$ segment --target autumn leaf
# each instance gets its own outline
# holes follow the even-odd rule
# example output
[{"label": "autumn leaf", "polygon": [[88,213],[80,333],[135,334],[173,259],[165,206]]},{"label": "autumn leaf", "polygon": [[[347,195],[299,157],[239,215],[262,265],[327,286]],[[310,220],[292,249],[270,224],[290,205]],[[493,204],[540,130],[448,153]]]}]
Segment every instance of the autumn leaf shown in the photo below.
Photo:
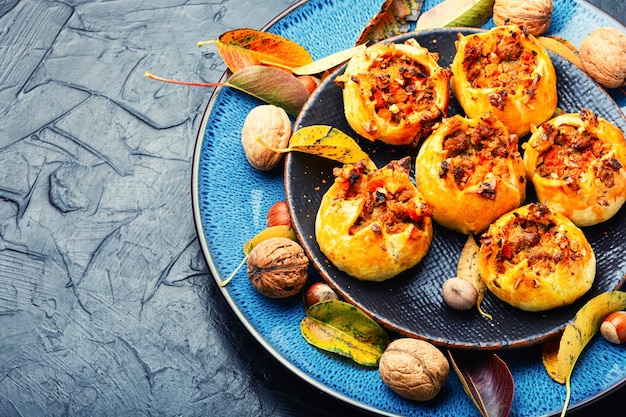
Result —
[{"label": "autumn leaf", "polygon": [[290,69],[310,63],[312,59],[309,53],[305,48],[294,42],[279,35],[248,28],[241,28],[223,33],[217,40],[198,42],[199,47],[207,44],[216,43],[218,52],[229,69],[234,73],[249,66],[264,65]]},{"label": "autumn leaf", "polygon": [[445,0],[426,12],[422,13],[417,22],[415,30],[420,30],[445,27],[481,27],[489,18],[493,13],[493,7],[495,0]]},{"label": "autumn leaf", "polygon": [[360,45],[355,47],[340,51],[300,67],[292,69],[292,72],[297,75],[315,75],[336,67],[348,60],[353,56],[365,49],[366,45]]},{"label": "autumn leaf", "polygon": [[294,132],[290,140],[288,148],[279,149],[271,147],[260,139],[256,139],[269,149],[275,152],[284,153],[295,151],[315,155],[343,163],[356,163],[365,160],[368,171],[372,171],[376,169],[376,165],[352,138],[340,130],[331,126],[321,125],[314,125],[300,128]]},{"label": "autumn leaf", "polygon": [[376,367],[388,343],[388,337],[383,328],[353,305],[339,300],[327,300],[312,305],[307,311],[307,316],[301,321],[301,332],[306,341],[315,347],[347,357],[364,366]]},{"label": "autumn leaf", "polygon": [[483,417],[507,417],[511,409],[515,390],[513,377],[506,363],[494,353],[487,352],[461,351],[454,352],[448,351],[452,366],[460,380],[466,393],[471,399]]},{"label": "autumn leaf", "polygon": [[407,32],[409,28],[408,22],[416,20],[420,13],[423,5],[423,0],[386,0],[379,12],[366,26],[357,40],[356,45],[375,43],[392,36]]},{"label": "autumn leaf", "polygon": [[484,312],[481,307],[481,304],[484,298],[486,290],[486,285],[480,275],[478,263],[478,253],[480,248],[471,234],[467,238],[467,239],[462,249],[457,266],[457,277],[469,282],[476,288],[478,295],[476,305],[479,312],[485,318],[492,319],[492,316]]},{"label": "autumn leaf", "polygon": [[241,262],[229,276],[229,277],[219,283],[223,287],[228,284],[246,262],[249,254],[255,246],[267,239],[274,237],[284,237],[292,240],[297,241],[297,236],[294,229],[290,226],[286,225],[278,225],[265,228],[251,239],[244,244],[243,251],[245,256]]},{"label": "autumn leaf", "polygon": [[564,416],[568,406],[571,394],[570,382],[575,363],[587,344],[599,330],[602,322],[607,315],[615,311],[626,309],[626,292],[618,291],[612,291],[599,294],[587,302],[576,314],[573,321],[566,326],[558,344],[553,340],[544,344],[542,354],[543,363],[550,377],[557,382],[566,384],[566,398],[561,416]]},{"label": "autumn leaf", "polygon": [[579,69],[584,70],[581,63],[576,47],[568,41],[562,38],[553,36],[539,36],[537,39],[544,48],[562,57],[578,67]]}]

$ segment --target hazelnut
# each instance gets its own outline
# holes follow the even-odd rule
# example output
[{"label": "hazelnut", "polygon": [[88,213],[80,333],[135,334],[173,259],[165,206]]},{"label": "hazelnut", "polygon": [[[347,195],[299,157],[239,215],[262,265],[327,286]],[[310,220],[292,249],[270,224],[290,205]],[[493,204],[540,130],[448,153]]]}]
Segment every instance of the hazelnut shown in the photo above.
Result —
[{"label": "hazelnut", "polygon": [[626,34],[615,28],[607,27],[603,27],[594,30],[586,37],[582,41],[579,50],[579,57],[584,71],[599,84],[607,88],[618,88],[626,85]]},{"label": "hazelnut", "polygon": [[621,344],[626,342],[626,311],[617,311],[608,315],[601,324],[600,331],[602,337],[611,343],[616,344]]},{"label": "hazelnut", "polygon": [[242,129],[241,138],[243,148],[247,159],[251,166],[259,170],[268,171],[276,167],[282,158],[283,154],[272,150],[257,141],[258,137],[267,145],[273,148],[278,149],[287,148],[291,134],[291,122],[288,115],[285,110],[275,105],[268,104],[258,106],[252,109],[247,116]]},{"label": "hazelnut", "polygon": [[478,298],[478,292],[475,286],[470,282],[458,277],[454,277],[445,281],[442,288],[442,293],[444,301],[451,309],[463,311],[471,309],[476,305]]},{"label": "hazelnut", "polygon": [[266,215],[266,227],[269,228],[269,227],[283,225],[290,226],[292,225],[288,210],[287,205],[285,201],[279,201],[270,207]]},{"label": "hazelnut", "polygon": [[440,350],[430,343],[422,340],[407,338],[399,338],[390,343],[380,358],[379,367],[379,372],[382,380],[389,388],[402,397],[413,400],[426,401],[435,397],[439,392],[449,374],[450,369],[448,360]]},{"label": "hazelnut", "polygon": [[538,36],[544,33],[548,30],[551,21],[553,6],[553,0],[495,0],[493,8],[493,17],[494,23],[498,26],[513,24],[526,27],[527,31],[534,36]]},{"label": "hazelnut", "polygon": [[315,282],[306,291],[304,300],[305,308],[307,309],[313,305],[320,302],[330,300],[339,300],[339,298],[335,291],[327,284],[323,282]]},{"label": "hazelnut", "polygon": [[248,277],[253,287],[261,294],[271,298],[283,298],[295,295],[302,290],[307,280],[309,261],[302,247],[296,242],[290,239],[282,237],[273,237],[262,241],[251,250],[248,256],[247,265]]}]

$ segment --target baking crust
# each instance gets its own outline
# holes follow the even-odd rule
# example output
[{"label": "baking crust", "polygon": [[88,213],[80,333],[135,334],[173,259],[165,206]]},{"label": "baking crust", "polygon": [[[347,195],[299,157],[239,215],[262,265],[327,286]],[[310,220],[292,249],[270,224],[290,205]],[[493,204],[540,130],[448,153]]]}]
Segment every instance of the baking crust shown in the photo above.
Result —
[{"label": "baking crust", "polygon": [[335,181],[323,197],[316,217],[315,228],[316,238],[321,250],[338,269],[360,280],[381,281],[388,279],[418,264],[428,251],[433,233],[431,216],[432,212],[410,179],[410,158],[406,157],[399,161],[392,161],[387,166],[367,174],[364,163],[350,164],[334,169]]},{"label": "baking crust", "polygon": [[539,126],[523,146],[524,152],[523,158],[528,177],[534,186],[539,201],[549,206],[551,210],[562,213],[579,226],[591,226],[607,220],[614,216],[623,205],[626,199],[626,141],[623,133],[619,128],[585,108],[580,112],[560,115]]},{"label": "baking crust", "polygon": [[481,237],[481,245],[478,257],[478,263],[481,277],[490,291],[501,300],[515,307],[528,311],[543,311],[571,304],[587,292],[591,287],[595,278],[596,266],[595,254],[582,231],[573,223],[563,215],[551,212],[548,207],[540,203],[532,203],[513,210],[497,219]]},{"label": "baking crust", "polygon": [[500,121],[491,116],[471,119],[457,115],[443,120],[437,129],[423,143],[416,159],[415,176],[417,187],[433,210],[433,219],[443,226],[465,234],[475,234],[483,231],[499,216],[517,207],[526,199],[526,173],[518,147],[518,136],[509,134],[507,127]]},{"label": "baking crust", "polygon": [[430,133],[433,124],[446,115],[450,96],[449,89],[450,70],[441,68],[437,63],[438,55],[431,53],[414,39],[410,39],[401,44],[392,43],[372,45],[350,59],[343,74],[337,77],[335,82],[342,87],[345,116],[352,129],[361,136],[372,141],[378,140],[391,145],[407,145],[416,144]]},{"label": "baking crust", "polygon": [[530,133],[532,126],[540,124],[553,116],[557,106],[556,75],[550,56],[537,40],[522,27],[515,25],[495,27],[487,32],[464,36],[460,34],[456,44],[457,51],[451,65],[451,88],[467,116],[474,118],[491,113],[507,125],[511,133],[517,134],[520,138]]}]

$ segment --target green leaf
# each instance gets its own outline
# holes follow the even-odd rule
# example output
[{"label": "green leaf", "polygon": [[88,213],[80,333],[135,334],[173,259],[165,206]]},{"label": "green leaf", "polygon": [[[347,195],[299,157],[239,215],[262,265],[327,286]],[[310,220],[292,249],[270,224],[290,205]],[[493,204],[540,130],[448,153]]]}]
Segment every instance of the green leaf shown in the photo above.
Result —
[{"label": "green leaf", "polygon": [[337,66],[348,60],[367,47],[364,45],[360,45],[355,47],[340,51],[305,65],[292,69],[292,72],[297,75],[313,75],[321,73]]},{"label": "green leaf", "polygon": [[445,27],[480,27],[491,17],[495,0],[446,0],[424,13],[418,19],[415,30],[420,30]]},{"label": "green leaf", "polygon": [[258,65],[253,65],[244,68],[232,74],[225,84],[226,85],[244,92],[264,101],[282,108],[289,114],[293,116],[297,116],[310,94],[302,82],[289,72],[277,68]]},{"label": "green leaf", "polygon": [[551,343],[544,344],[542,355],[544,366],[553,380],[566,385],[566,398],[562,412],[563,417],[568,406],[570,397],[570,381],[575,363],[587,344],[599,330],[602,322],[607,315],[615,311],[626,309],[626,292],[618,291],[612,291],[599,294],[587,302],[576,314],[573,321],[566,326],[557,347]]},{"label": "green leaf", "polygon": [[460,380],[466,393],[471,399],[483,417],[507,417],[510,412],[514,396],[514,381],[511,373],[505,362],[495,354],[490,352],[466,351],[448,351],[452,366]]},{"label": "green leaf", "polygon": [[321,125],[313,125],[300,128],[293,133],[288,148],[280,149],[270,147],[261,141],[264,145],[275,152],[287,152],[296,151],[315,155],[343,163],[356,163],[365,160],[369,171],[375,170],[376,166],[367,153],[362,150],[356,141],[340,130],[331,126]]},{"label": "green leaf", "polygon": [[301,321],[301,331],[303,336],[308,343],[321,349],[347,357],[364,366],[377,366],[378,362],[388,343],[388,337],[383,328],[353,305],[339,300],[327,300],[312,305],[307,312],[307,316]]},{"label": "green leaf", "polygon": [[424,0],[386,0],[382,6],[378,14],[371,19],[360,35],[356,43],[358,45],[362,44],[375,43],[395,35],[407,32],[409,28],[408,22],[416,20],[420,13],[423,5]]}]

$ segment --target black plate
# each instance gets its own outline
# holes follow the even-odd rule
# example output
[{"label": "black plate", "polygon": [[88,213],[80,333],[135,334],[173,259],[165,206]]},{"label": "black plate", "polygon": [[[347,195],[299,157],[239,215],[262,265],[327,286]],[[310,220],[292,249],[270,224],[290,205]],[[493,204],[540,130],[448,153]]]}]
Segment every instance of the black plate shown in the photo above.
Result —
[{"label": "black plate", "polygon": [[[332,169],[340,164],[330,160],[301,153],[290,153],[286,159],[285,172],[285,185],[288,204],[298,236],[314,265],[324,279],[348,301],[356,305],[388,329],[402,335],[428,340],[437,345],[460,348],[483,349],[517,348],[540,342],[562,329],[584,303],[597,294],[617,288],[623,283],[626,266],[625,246],[626,220],[624,208],[612,219],[599,225],[583,229],[597,256],[597,272],[595,281],[590,291],[573,305],[544,312],[535,313],[525,312],[505,304],[488,292],[481,307],[494,318],[486,319],[475,311],[463,312],[453,311],[442,302],[441,287],[446,279],[455,275],[457,262],[466,236],[449,230],[435,224],[433,241],[426,257],[415,267],[382,283],[359,281],[336,269],[321,252],[315,238],[314,226],[316,214],[322,197],[333,181]],[[405,147],[392,147],[378,142],[372,143],[358,136],[349,126],[344,116],[341,90],[332,80],[344,71],[345,65],[323,82],[310,99],[296,121],[296,128],[312,125],[328,125],[338,128],[355,139],[379,167],[409,154],[414,162],[418,150]],[[579,69],[559,56],[551,54],[558,81],[559,107],[568,112],[577,112],[583,108],[588,108],[626,131],[626,122],[619,108],[611,98]],[[467,34],[479,32],[483,29],[439,29],[395,37],[389,40],[397,43],[413,37],[423,46],[440,54],[439,65],[448,68],[456,51],[454,43],[459,33]],[[464,114],[453,95],[450,101],[449,115]],[[536,201],[530,184],[526,202]]]}]

